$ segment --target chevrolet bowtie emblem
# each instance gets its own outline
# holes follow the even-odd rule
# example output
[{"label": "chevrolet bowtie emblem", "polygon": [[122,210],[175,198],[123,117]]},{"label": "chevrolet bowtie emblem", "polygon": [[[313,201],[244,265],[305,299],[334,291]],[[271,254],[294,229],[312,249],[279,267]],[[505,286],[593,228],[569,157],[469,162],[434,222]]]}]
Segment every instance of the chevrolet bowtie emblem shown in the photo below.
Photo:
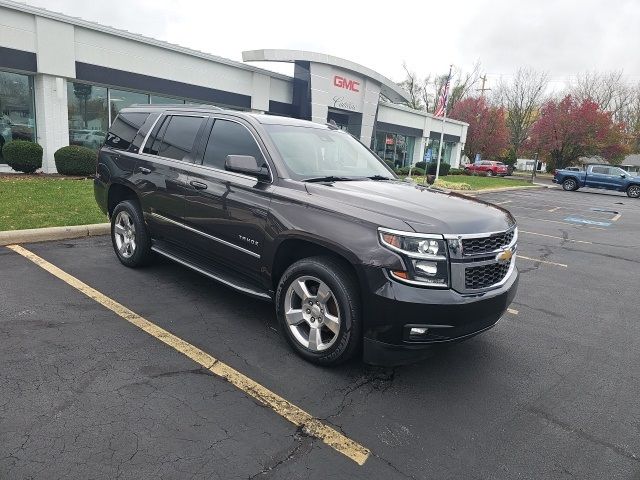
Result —
[{"label": "chevrolet bowtie emblem", "polygon": [[513,256],[513,252],[510,248],[501,252],[496,255],[496,261],[500,263],[505,264],[510,262]]}]

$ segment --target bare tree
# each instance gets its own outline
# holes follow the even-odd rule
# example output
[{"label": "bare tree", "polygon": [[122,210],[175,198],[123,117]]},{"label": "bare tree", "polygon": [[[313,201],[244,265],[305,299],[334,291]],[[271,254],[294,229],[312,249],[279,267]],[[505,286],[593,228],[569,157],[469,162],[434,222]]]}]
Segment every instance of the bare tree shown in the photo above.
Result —
[{"label": "bare tree", "polygon": [[602,110],[611,112],[615,121],[624,121],[625,111],[632,100],[634,96],[634,89],[623,79],[623,70],[618,71],[602,72],[585,72],[577,76],[576,80],[572,82],[569,89],[569,93],[580,101],[589,100],[597,103]]},{"label": "bare tree", "polygon": [[469,95],[474,90],[481,78],[481,62],[476,60],[470,72],[463,72],[459,69],[455,69],[452,75],[452,83],[447,109],[449,113],[454,108],[455,104]]},{"label": "bare tree", "polygon": [[538,116],[539,107],[543,100],[549,79],[547,73],[537,71],[527,68],[520,68],[510,82],[502,80],[496,93],[496,98],[500,105],[504,107],[507,113],[507,123],[510,139],[510,158],[515,160],[523,145],[529,136],[530,131]]},{"label": "bare tree", "polygon": [[424,92],[422,83],[414,72],[410,70],[404,61],[402,67],[405,71],[406,77],[399,85],[406,90],[409,94],[410,99],[407,105],[412,108],[419,110],[425,109],[425,105],[423,102],[423,98]]}]

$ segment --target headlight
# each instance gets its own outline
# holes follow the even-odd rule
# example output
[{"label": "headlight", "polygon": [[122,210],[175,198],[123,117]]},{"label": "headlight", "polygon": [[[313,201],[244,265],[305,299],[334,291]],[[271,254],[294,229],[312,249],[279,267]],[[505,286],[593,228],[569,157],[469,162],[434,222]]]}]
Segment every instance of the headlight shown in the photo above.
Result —
[{"label": "headlight", "polygon": [[401,232],[379,228],[379,237],[382,245],[401,254],[407,267],[407,271],[390,271],[392,277],[407,283],[440,288],[449,288],[449,271],[447,247],[445,240],[439,235],[418,234],[407,232]]}]

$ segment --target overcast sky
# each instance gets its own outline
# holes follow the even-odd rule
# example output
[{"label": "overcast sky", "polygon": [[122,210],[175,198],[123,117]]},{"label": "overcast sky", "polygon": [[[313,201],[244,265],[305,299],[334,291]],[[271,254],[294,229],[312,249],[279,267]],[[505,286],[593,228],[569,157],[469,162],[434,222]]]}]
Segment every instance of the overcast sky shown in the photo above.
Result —
[{"label": "overcast sky", "polygon": [[[397,81],[403,78],[403,60],[421,76],[446,72],[451,62],[464,71],[479,59],[493,86],[503,76],[511,75],[521,65],[548,72],[556,88],[560,89],[572,75],[589,70],[623,70],[628,80],[635,83],[640,81],[640,0],[447,0],[443,2],[394,0],[385,2],[335,0],[237,0],[220,2],[213,0],[113,0],[97,2],[82,0],[27,0],[26,3],[71,15],[239,61],[243,50],[266,48],[302,49],[331,54],[357,62]],[[292,67],[275,65],[272,69],[292,75]]]}]

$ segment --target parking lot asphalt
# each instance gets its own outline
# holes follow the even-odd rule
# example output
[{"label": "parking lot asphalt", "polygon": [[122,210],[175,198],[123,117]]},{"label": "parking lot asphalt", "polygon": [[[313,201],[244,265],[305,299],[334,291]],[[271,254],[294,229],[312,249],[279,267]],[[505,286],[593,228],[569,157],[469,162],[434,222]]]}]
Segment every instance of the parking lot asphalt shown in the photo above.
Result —
[{"label": "parking lot asphalt", "polygon": [[418,364],[392,368],[369,367],[356,360],[333,370],[312,366],[294,355],[277,332],[272,305],[245,297],[173,263],[160,260],[145,269],[129,270],[118,263],[107,237],[24,245],[29,250],[151,322],[217,358],[370,450],[369,458],[362,466],[295,426],[257,400],[131,324],[14,251],[0,247],[0,479],[106,478],[311,479],[468,479],[640,479],[640,238],[640,202],[615,193],[537,189],[476,195],[510,210],[518,220],[520,287],[511,309],[492,330],[465,342],[442,349]]}]

